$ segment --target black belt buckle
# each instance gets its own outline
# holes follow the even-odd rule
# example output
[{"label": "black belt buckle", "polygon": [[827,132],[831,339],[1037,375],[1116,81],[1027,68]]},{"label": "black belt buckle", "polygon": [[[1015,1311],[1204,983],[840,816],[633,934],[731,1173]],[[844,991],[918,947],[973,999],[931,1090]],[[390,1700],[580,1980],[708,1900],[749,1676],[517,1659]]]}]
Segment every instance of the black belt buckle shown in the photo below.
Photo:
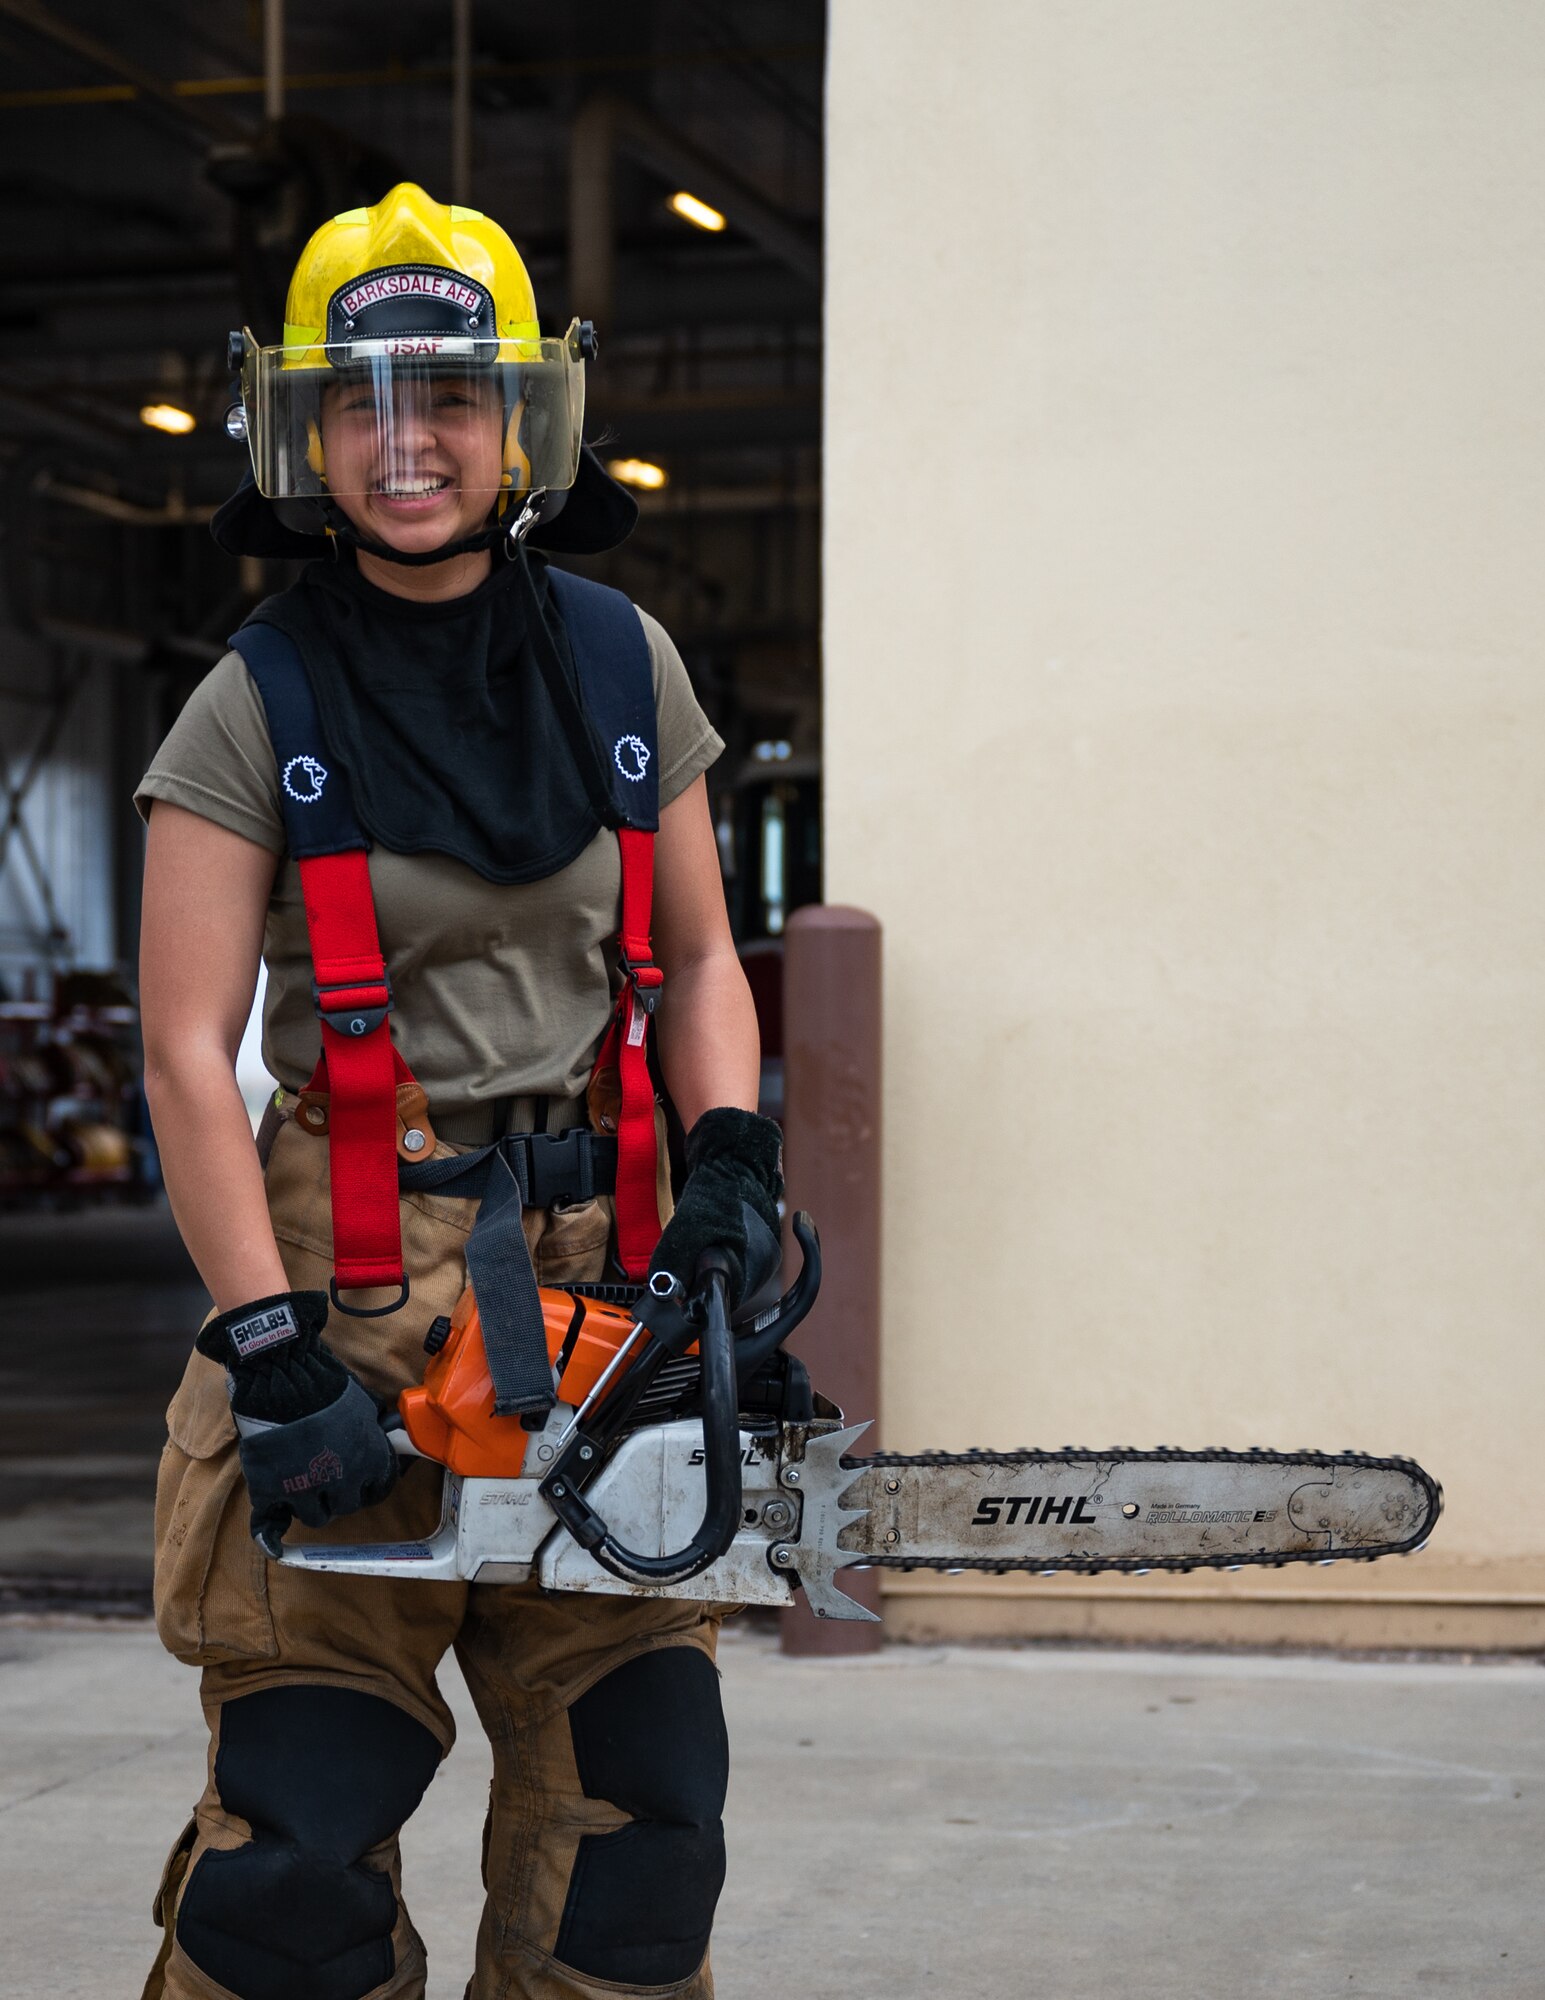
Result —
[{"label": "black belt buckle", "polygon": [[589,1144],[592,1134],[585,1128],[577,1127],[558,1135],[538,1134],[527,1135],[526,1142],[529,1171],[529,1206],[541,1209],[550,1208],[555,1201],[581,1202],[592,1199],[596,1192]]},{"label": "black belt buckle", "polygon": [[617,1143],[614,1138],[598,1135],[585,1127],[576,1127],[559,1134],[513,1135],[503,1143],[522,1146],[526,1168],[526,1206],[547,1209],[557,1202],[581,1203],[615,1191]]}]

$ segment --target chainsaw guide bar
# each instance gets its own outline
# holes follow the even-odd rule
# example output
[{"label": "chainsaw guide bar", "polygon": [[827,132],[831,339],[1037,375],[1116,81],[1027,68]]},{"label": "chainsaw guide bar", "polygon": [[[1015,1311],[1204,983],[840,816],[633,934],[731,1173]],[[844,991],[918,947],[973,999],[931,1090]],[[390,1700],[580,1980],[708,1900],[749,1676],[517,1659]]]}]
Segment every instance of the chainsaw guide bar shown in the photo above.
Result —
[{"label": "chainsaw guide bar", "polygon": [[885,1569],[1093,1574],[1283,1566],[1288,1563],[1366,1560],[1414,1551],[1429,1538],[1442,1507],[1441,1488],[1409,1458],[1258,1450],[1026,1451],[886,1454],[842,1462],[855,1478],[841,1496],[844,1507],[865,1510],[837,1539],[850,1561]]}]

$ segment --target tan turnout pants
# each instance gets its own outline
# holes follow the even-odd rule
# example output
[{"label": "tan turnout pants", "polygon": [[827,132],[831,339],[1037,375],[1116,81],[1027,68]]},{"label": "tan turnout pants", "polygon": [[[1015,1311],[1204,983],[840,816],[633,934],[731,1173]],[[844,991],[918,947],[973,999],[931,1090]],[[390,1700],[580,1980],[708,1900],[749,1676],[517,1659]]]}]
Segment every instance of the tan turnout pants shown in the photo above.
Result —
[{"label": "tan turnout pants", "polygon": [[[401,1899],[397,1830],[455,1734],[435,1670],[454,1646],[495,1757],[484,1843],[485,1902],[468,2000],[592,2000],[608,1994],[712,1995],[706,1943],[722,1866],[723,1726],[713,1662],[716,1609],[679,1601],[309,1573],[269,1563],[248,1535],[248,1507],[221,1367],[194,1353],[172,1403],[157,1495],[156,1615],[164,1644],[200,1669],[210,1744],[206,1787],[169,1860],[154,1907],[164,1940],[143,1992],[152,2000],[423,2000],[426,1954]],[[461,1296],[473,1201],[412,1193],[400,1201],[410,1306],[386,1319],[329,1318],[325,1340],[374,1393],[390,1396],[422,1376],[424,1331]],[[265,1172],[270,1212],[291,1287],[325,1288],[332,1269],[327,1145],[288,1120],[277,1130]],[[558,1285],[602,1275],[612,1210],[606,1199],[524,1217],[539,1282]],[[421,1540],[439,1521],[439,1470],[411,1460],[390,1498],[321,1532],[292,1527],[289,1538],[374,1542]]]}]

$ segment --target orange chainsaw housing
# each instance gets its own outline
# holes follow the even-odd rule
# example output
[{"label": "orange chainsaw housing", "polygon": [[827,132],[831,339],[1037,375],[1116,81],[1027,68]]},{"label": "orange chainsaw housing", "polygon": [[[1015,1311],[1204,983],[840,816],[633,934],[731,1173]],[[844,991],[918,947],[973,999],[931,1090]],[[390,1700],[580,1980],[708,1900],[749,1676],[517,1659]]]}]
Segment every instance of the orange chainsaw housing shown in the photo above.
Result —
[{"label": "orange chainsaw housing", "polygon": [[[397,1404],[409,1437],[419,1451],[465,1477],[520,1477],[531,1436],[517,1417],[494,1415],[495,1394],[485,1352],[479,1312],[472,1289],[465,1289],[455,1309],[447,1342],[428,1364],[422,1385],[402,1391]],[[577,1407],[613,1358],[636,1322],[628,1310],[579,1296],[565,1290],[539,1287],[549,1360],[555,1365],[566,1343],[571,1348],[559,1382],[559,1399]],[[580,1322],[576,1338],[568,1342],[577,1313]]]}]

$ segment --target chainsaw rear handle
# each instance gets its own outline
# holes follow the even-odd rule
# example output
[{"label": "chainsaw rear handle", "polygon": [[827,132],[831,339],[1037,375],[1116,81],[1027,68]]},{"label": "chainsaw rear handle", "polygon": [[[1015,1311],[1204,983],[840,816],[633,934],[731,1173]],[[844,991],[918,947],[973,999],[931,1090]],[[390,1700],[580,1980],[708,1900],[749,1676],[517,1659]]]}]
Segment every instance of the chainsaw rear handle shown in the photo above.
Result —
[{"label": "chainsaw rear handle", "polygon": [[742,1499],[737,1388],[728,1305],[728,1262],[718,1251],[710,1250],[699,1261],[697,1292],[705,1305],[698,1341],[700,1368],[706,1497],[703,1518],[689,1543],[669,1555],[649,1556],[625,1548],[562,1473],[568,1455],[540,1489],[572,1535],[608,1573],[627,1583],[658,1587],[682,1583],[706,1570],[727,1551],[740,1525]]}]

